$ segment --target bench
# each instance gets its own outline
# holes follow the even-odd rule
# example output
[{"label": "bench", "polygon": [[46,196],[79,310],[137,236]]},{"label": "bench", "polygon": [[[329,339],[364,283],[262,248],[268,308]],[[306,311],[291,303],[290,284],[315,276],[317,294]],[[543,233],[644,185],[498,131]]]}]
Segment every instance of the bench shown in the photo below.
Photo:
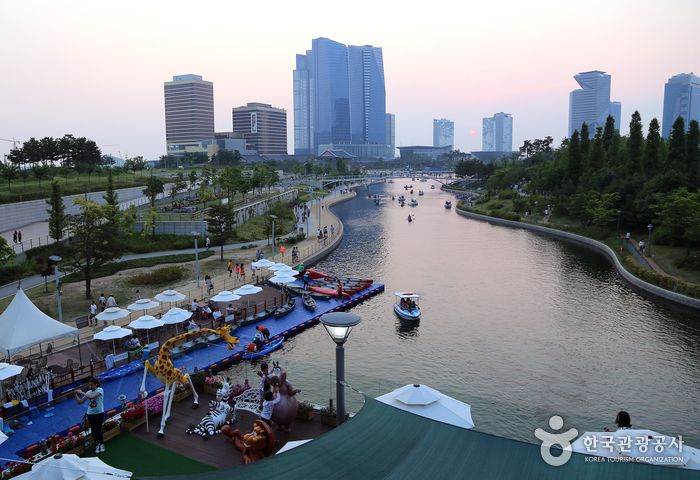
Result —
[{"label": "bench", "polygon": [[237,410],[245,410],[253,413],[259,416],[262,412],[262,408],[260,402],[260,396],[258,388],[250,388],[240,395],[233,397],[233,401],[235,401],[234,414],[235,415]]},{"label": "bench", "polygon": [[87,315],[84,316],[80,317],[79,317],[75,319],[76,324],[76,328],[80,329],[81,328],[86,327],[90,325],[89,320]]}]

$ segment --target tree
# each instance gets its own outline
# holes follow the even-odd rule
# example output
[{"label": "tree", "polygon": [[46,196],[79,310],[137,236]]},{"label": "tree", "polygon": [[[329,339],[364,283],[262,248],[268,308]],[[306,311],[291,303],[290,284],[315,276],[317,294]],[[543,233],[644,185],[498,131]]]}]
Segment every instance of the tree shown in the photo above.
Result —
[{"label": "tree", "polygon": [[668,143],[669,147],[667,168],[676,170],[676,171],[684,173],[688,171],[687,158],[687,146],[685,136],[685,122],[682,116],[678,116],[674,122],[670,134]]},{"label": "tree", "polygon": [[231,203],[225,204],[213,205],[208,211],[208,219],[207,217],[208,226],[207,231],[213,235],[215,241],[220,242],[221,248],[221,260],[224,261],[223,251],[225,242],[229,239],[234,237],[235,233],[234,227],[235,223],[235,212]]},{"label": "tree", "polygon": [[77,181],[79,182],[80,175],[86,172],[87,170],[87,165],[86,165],[82,163],[75,163],[73,167],[74,170],[77,174]]},{"label": "tree", "polygon": [[581,125],[580,136],[580,140],[581,152],[585,159],[588,154],[590,150],[591,143],[590,139],[589,126],[585,122]]},{"label": "tree", "polygon": [[189,173],[188,177],[189,183],[189,193],[191,197],[192,195],[192,191],[194,190],[198,180],[197,172],[193,170]]},{"label": "tree", "polygon": [[41,180],[47,177],[49,173],[50,167],[46,165],[35,165],[31,170],[33,175],[39,180],[39,184],[41,185]]},{"label": "tree", "polygon": [[0,237],[0,265],[4,265],[3,266],[12,261],[17,257],[17,255],[12,248],[8,245],[6,240],[2,237]]},{"label": "tree", "polygon": [[170,192],[174,202],[178,194],[185,191],[187,187],[186,180],[182,171],[177,173],[175,181],[171,187]]},{"label": "tree", "polygon": [[687,144],[687,163],[689,167],[689,174],[691,181],[697,181],[700,170],[700,123],[696,120],[691,120],[689,123],[689,130],[686,136]]},{"label": "tree", "polygon": [[120,257],[122,248],[118,238],[118,229],[107,220],[105,209],[92,200],[85,200],[81,195],[74,199],[74,204],[80,207],[80,213],[72,216],[69,228],[71,235],[70,241],[62,250],[64,260],[63,269],[69,272],[80,272],[86,283],[86,299],[91,299],[91,281],[96,269]]},{"label": "tree", "polygon": [[60,185],[58,181],[54,181],[52,184],[52,190],[50,198],[46,202],[50,208],[46,210],[49,215],[48,225],[49,229],[49,235],[54,241],[58,242],[62,239],[70,221],[69,216],[65,215],[65,207],[61,193]]},{"label": "tree", "polygon": [[45,278],[45,289],[48,294],[48,277],[49,277],[55,274],[54,266],[54,262],[49,258],[38,255],[34,260],[38,267],[38,273]]},{"label": "tree", "polygon": [[22,181],[23,181],[24,187],[26,187],[26,182],[30,175],[29,171],[25,170],[20,170],[18,173],[19,176]]},{"label": "tree", "polygon": [[608,152],[612,144],[614,136],[616,135],[615,122],[613,115],[608,115],[604,129],[603,134],[603,145],[606,152]]},{"label": "tree", "polygon": [[583,167],[582,156],[580,148],[580,139],[578,130],[575,130],[569,142],[569,156],[566,173],[566,176],[574,185],[578,185],[580,177],[583,171]]},{"label": "tree", "polygon": [[144,224],[144,229],[142,233],[144,237],[150,232],[152,240],[152,242],[155,242],[155,238],[156,222],[158,215],[154,207],[150,207],[149,211],[149,215]]},{"label": "tree", "polygon": [[18,169],[15,165],[10,164],[4,165],[6,164],[0,164],[0,176],[4,180],[8,182],[8,189],[11,190],[11,182],[19,178],[19,174]]},{"label": "tree", "polygon": [[628,161],[627,165],[630,172],[638,172],[643,161],[644,147],[643,130],[641,116],[639,112],[635,111],[632,116],[630,124],[630,133],[627,142]]},{"label": "tree", "polygon": [[107,220],[114,225],[117,225],[120,212],[119,208],[118,195],[114,187],[114,182],[112,169],[110,167],[107,182],[106,191],[102,198],[106,201],[105,207]]},{"label": "tree", "polygon": [[165,169],[168,168],[175,168],[177,164],[177,160],[175,156],[171,155],[164,155],[160,156],[161,168]]},{"label": "tree", "polygon": [[[164,182],[159,178],[151,175],[146,183],[146,187],[142,190],[142,194],[149,198],[151,208],[155,208],[155,204],[158,195],[164,193]],[[175,196],[175,195],[177,192],[173,194],[173,201]],[[177,183],[171,188],[174,189]]]},{"label": "tree", "polygon": [[615,205],[620,199],[619,193],[615,192],[609,194],[605,194],[601,196],[597,196],[593,201],[588,203],[587,208],[587,212],[589,217],[595,225],[602,227],[608,224],[617,218],[617,213],[618,209]]},{"label": "tree", "polygon": [[207,206],[207,202],[214,200],[216,198],[212,191],[208,188],[201,188],[198,193],[200,200],[204,203],[204,207],[206,210]]},{"label": "tree", "polygon": [[650,179],[658,169],[659,164],[659,160],[662,143],[660,132],[660,125],[657,119],[653,118],[649,125],[648,133],[645,146],[642,164],[642,173],[646,179]]},{"label": "tree", "polygon": [[593,143],[593,147],[591,151],[588,164],[589,168],[595,172],[597,172],[605,166],[605,151],[603,143],[603,127],[597,127],[596,132]]},{"label": "tree", "polygon": [[658,201],[657,205],[652,205],[652,210],[657,211],[657,224],[660,224],[661,229],[672,237],[672,242],[684,244],[687,246],[687,256],[689,256],[691,244],[696,243],[700,240],[700,194],[696,193],[691,193],[685,188],[680,188],[668,194],[656,194],[655,197]]}]

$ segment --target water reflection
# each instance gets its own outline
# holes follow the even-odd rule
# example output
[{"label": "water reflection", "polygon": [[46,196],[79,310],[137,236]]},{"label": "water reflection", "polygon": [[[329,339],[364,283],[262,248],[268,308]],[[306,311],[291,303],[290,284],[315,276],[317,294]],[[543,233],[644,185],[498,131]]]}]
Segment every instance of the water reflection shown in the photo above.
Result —
[{"label": "water reflection", "polygon": [[419,335],[419,327],[420,321],[410,321],[402,319],[395,314],[395,326],[398,337],[404,339],[416,339]]}]

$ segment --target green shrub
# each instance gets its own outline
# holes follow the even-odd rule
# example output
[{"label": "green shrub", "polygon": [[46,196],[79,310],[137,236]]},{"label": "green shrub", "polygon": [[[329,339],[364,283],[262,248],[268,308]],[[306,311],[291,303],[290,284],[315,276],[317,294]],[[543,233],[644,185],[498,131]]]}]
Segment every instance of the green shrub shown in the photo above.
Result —
[{"label": "green shrub", "polygon": [[507,200],[515,198],[520,196],[518,193],[512,190],[504,190],[498,193],[498,198],[502,200]]},{"label": "green shrub", "polygon": [[692,257],[686,256],[684,257],[678,258],[673,261],[673,264],[676,268],[688,270],[700,270],[700,257]]},{"label": "green shrub", "polygon": [[526,210],[527,200],[522,197],[519,196],[512,198],[513,208],[516,211],[522,211]]},{"label": "green shrub", "polygon": [[505,205],[501,202],[493,201],[487,204],[486,203],[486,208],[491,210],[495,210],[502,209],[504,206]]},{"label": "green shrub", "polygon": [[172,282],[181,279],[183,275],[182,267],[176,266],[170,266],[157,269],[151,272],[135,275],[128,278],[129,282],[134,285],[160,285]]}]

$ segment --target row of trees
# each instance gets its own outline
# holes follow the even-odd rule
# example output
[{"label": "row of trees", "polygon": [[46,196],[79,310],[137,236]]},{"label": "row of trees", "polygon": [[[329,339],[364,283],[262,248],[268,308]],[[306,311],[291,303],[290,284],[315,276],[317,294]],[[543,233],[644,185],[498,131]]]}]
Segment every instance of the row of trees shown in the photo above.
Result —
[{"label": "row of trees", "polygon": [[71,133],[59,138],[45,137],[39,140],[32,137],[19,148],[11,150],[7,157],[8,161],[19,168],[23,169],[37,165],[70,167],[79,164],[83,164],[96,166],[103,164],[104,159],[96,143],[84,137],[74,137]]}]

